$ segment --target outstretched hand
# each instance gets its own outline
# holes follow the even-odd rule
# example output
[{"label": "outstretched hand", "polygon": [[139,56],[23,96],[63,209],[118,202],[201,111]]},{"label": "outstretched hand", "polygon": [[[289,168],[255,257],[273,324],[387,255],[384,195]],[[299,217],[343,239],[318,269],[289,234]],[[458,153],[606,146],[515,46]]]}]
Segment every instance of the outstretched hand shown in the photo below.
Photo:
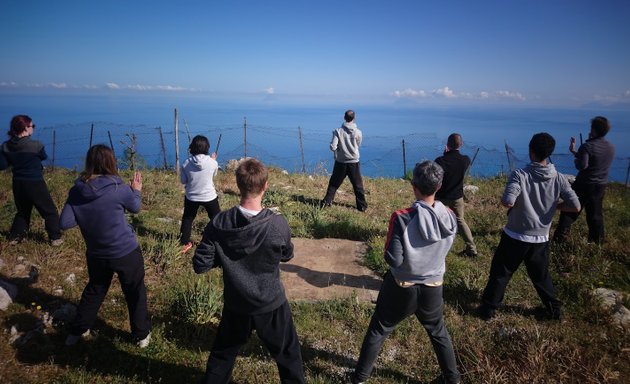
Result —
[{"label": "outstretched hand", "polygon": [[576,148],[575,150],[576,145],[576,141],[575,137],[571,137],[570,140],[569,151],[574,154],[576,153]]},{"label": "outstretched hand", "polygon": [[212,158],[216,160],[217,156],[218,156],[216,152],[211,152],[213,153],[209,156]]},{"label": "outstretched hand", "polygon": [[134,176],[130,183],[131,188],[135,190],[140,191],[142,190],[142,176],[140,171],[135,171]]}]

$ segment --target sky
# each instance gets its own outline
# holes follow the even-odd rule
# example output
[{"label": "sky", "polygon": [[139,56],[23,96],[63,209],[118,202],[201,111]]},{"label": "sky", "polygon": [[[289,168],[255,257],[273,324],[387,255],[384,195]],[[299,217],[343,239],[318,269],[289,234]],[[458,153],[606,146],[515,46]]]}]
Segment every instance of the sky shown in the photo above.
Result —
[{"label": "sky", "polygon": [[0,92],[189,94],[236,99],[332,101],[349,99],[375,103],[441,104],[582,105],[593,103],[630,108],[630,0],[506,0],[486,1],[378,0],[208,1],[115,0],[99,1],[71,0],[1,0],[0,13]]}]

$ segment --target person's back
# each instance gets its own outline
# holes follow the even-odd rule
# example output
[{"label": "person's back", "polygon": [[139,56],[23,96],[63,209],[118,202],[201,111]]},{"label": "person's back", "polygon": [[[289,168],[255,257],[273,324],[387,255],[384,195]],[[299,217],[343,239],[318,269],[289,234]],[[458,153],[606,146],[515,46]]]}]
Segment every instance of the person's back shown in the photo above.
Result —
[{"label": "person's back", "polygon": [[590,184],[607,184],[609,172],[614,157],[615,149],[613,144],[602,136],[589,139],[580,147],[576,155],[575,163],[576,167],[579,171],[575,181],[579,183]]},{"label": "person's back", "polygon": [[[1,148],[2,154],[6,159],[7,166],[12,166],[13,180],[39,180],[43,179],[43,170],[42,161],[48,159],[43,145],[39,141],[31,139],[31,136],[24,137],[13,137],[2,144]],[[0,167],[1,170],[5,167]]]}]

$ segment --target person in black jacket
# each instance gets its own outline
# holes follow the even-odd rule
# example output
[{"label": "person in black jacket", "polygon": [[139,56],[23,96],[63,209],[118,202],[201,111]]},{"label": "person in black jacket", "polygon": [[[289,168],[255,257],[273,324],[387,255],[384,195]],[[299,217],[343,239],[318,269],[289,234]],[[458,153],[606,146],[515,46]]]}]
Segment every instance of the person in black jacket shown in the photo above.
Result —
[{"label": "person in black jacket", "polygon": [[466,172],[471,163],[470,157],[460,154],[459,150],[463,144],[461,135],[457,133],[452,133],[447,140],[447,145],[444,154],[435,160],[444,170],[443,184],[436,194],[436,199],[453,210],[457,218],[458,227],[458,231],[463,237],[465,244],[465,249],[460,253],[465,256],[476,257],[477,251],[471,231],[464,218],[464,200],[463,185]]},{"label": "person in black jacket", "polygon": [[39,141],[30,139],[36,126],[28,115],[17,115],[12,118],[9,133],[10,139],[3,143],[0,150],[0,171],[12,166],[13,180],[13,194],[17,211],[12,224],[9,235],[9,241],[11,245],[15,245],[23,241],[29,229],[33,205],[45,221],[45,228],[52,246],[60,246],[62,242],[58,211],[52,199],[43,176],[43,170],[42,161],[48,159],[43,145]]},{"label": "person in black jacket", "polygon": [[[603,201],[610,168],[614,157],[615,150],[614,145],[604,138],[610,129],[610,123],[605,117],[597,116],[591,120],[591,128],[588,140],[575,151],[576,142],[575,138],[571,136],[569,150],[575,157],[575,166],[579,172],[572,186],[579,198],[581,206],[585,209],[588,228],[588,241],[598,244],[604,243],[604,230]],[[554,234],[554,241],[561,244],[567,237],[572,225],[577,219],[581,212],[562,212]]]},{"label": "person in black jacket", "polygon": [[197,247],[192,261],[195,273],[203,273],[217,266],[223,268],[224,293],[224,306],[221,319],[208,361],[203,383],[229,383],[237,353],[246,342],[254,329],[277,363],[281,383],[304,383],[304,373],[299,341],[293,322],[291,312],[280,277],[279,263],[293,259],[293,246],[287,220],[280,214],[262,207],[262,198],[268,186],[268,172],[264,165],[256,159],[247,159],[236,168],[236,180],[241,196],[239,205],[220,213],[206,226],[201,243]]}]

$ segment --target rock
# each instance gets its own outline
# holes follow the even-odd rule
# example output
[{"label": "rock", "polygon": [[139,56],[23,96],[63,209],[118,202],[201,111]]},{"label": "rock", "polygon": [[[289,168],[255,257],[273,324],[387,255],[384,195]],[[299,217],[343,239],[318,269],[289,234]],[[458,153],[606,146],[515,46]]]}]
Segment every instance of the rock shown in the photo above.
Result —
[{"label": "rock", "polygon": [[37,267],[33,266],[31,266],[28,276],[29,279],[31,283],[36,283],[38,280],[39,275],[39,271]]},{"label": "rock", "polygon": [[16,259],[18,263],[22,263],[25,259],[25,257],[23,256],[18,256],[20,257],[16,257],[18,258]]},{"label": "rock", "polygon": [[284,170],[283,169],[281,173],[284,175],[288,175],[290,173],[288,171]]},{"label": "rock", "polygon": [[76,282],[76,277],[74,273],[70,273],[66,278],[65,281],[67,284],[74,285]]},{"label": "rock", "polygon": [[626,329],[630,326],[630,310],[623,305],[623,299],[620,293],[610,289],[604,288],[596,288],[593,294],[595,298],[599,300],[603,308],[611,311],[614,322],[619,326]]},{"label": "rock", "polygon": [[9,294],[4,288],[0,287],[0,310],[5,311],[7,310],[9,306],[13,301]]},{"label": "rock", "polygon": [[58,296],[63,296],[64,292],[64,291],[61,287],[57,287],[52,291],[53,295]]},{"label": "rock", "polygon": [[23,264],[16,264],[13,270],[13,274],[17,275],[21,275],[26,270],[26,266]]},{"label": "rock", "polygon": [[157,218],[157,221],[168,223],[172,222],[174,220],[171,218]]},{"label": "rock", "polygon": [[465,185],[463,188],[464,193],[467,194],[475,195],[479,190],[479,187],[472,185]]}]

